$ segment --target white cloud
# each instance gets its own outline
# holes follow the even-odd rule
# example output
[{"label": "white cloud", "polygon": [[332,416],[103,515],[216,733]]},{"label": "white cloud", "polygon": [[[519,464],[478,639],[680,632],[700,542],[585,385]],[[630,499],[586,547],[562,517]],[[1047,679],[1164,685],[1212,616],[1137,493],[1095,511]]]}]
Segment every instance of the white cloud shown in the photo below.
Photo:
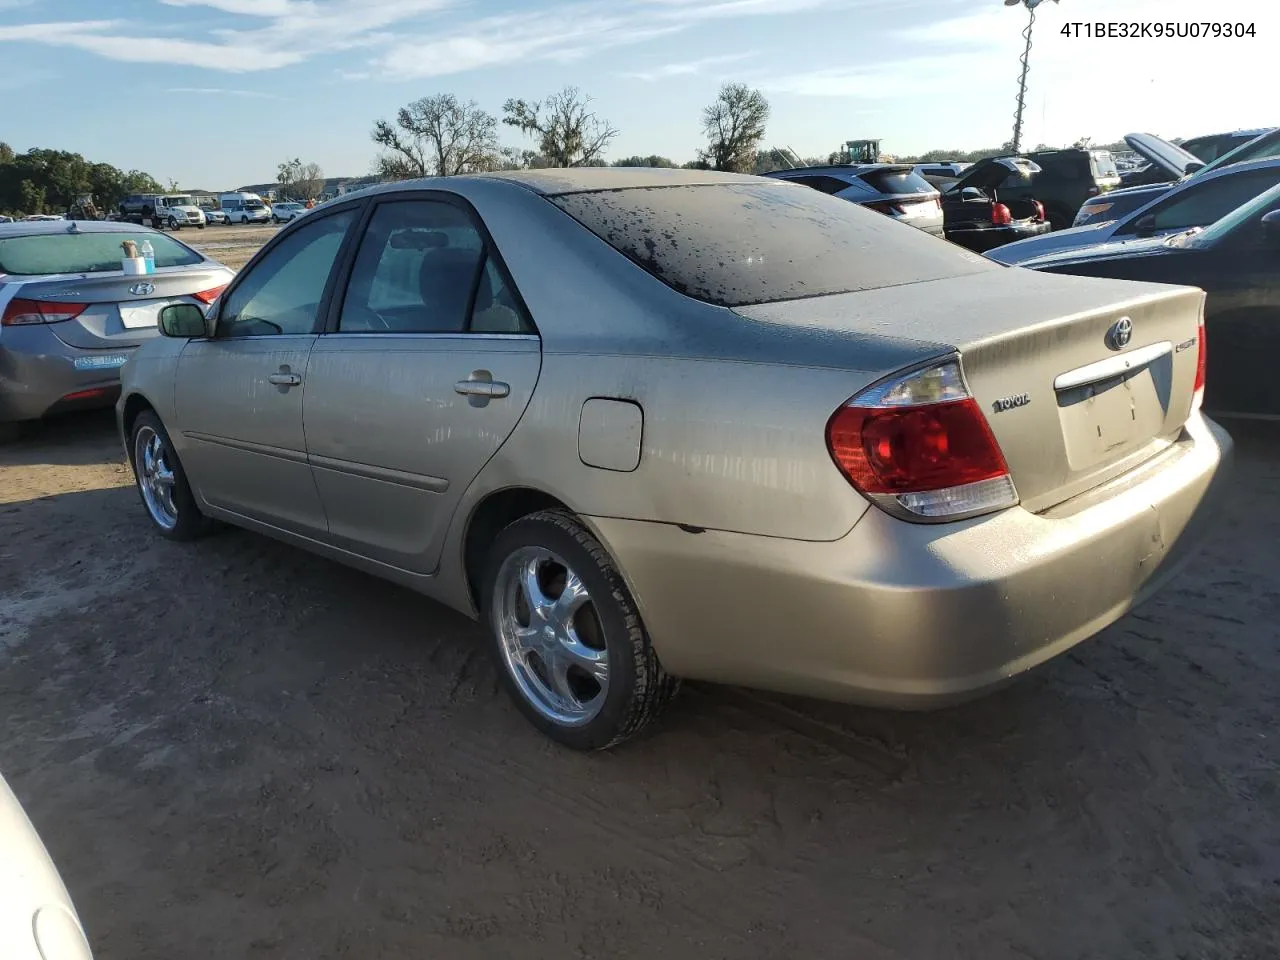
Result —
[{"label": "white cloud", "polygon": [[854,5],[880,5],[888,0],[674,0],[597,0],[548,8],[540,12],[486,17],[449,32],[401,39],[375,61],[382,76],[399,80],[443,75],[530,60],[571,61],[602,50],[636,44],[686,31],[704,21],[727,17],[760,17],[785,15],[813,9]]},{"label": "white cloud", "polygon": [[623,76],[648,82],[682,76],[698,74],[706,68],[745,60],[757,54],[753,51],[708,57],[690,61],[666,64],[649,70],[624,73]]},{"label": "white cloud", "polygon": [[[148,24],[111,19],[59,22],[0,27],[0,40],[74,48],[117,61],[190,65],[230,73],[262,72],[297,64],[324,54],[361,49],[371,51],[364,69],[345,69],[348,78],[378,77],[399,80],[438,76],[530,60],[575,61],[603,50],[645,42],[687,31],[709,20],[787,15],[820,8],[885,6],[901,0],[579,0],[537,10],[479,17],[447,29],[424,30],[423,18],[473,0],[154,0],[157,8],[201,8],[239,19],[201,36],[170,36],[174,25],[156,17]],[[702,62],[660,68],[655,77],[683,75],[701,69]],[[23,0],[0,0],[0,5],[27,2]],[[719,61],[709,56],[705,66]]]},{"label": "white cloud", "polygon": [[277,95],[265,92],[248,90],[210,87],[174,87],[166,90],[167,93],[185,95],[209,95],[258,99],[279,100],[284,99]]},{"label": "white cloud", "polygon": [[299,13],[306,9],[313,9],[315,4],[296,0],[160,0],[164,5],[178,7],[191,7],[202,6],[233,14],[271,18],[282,17]]}]

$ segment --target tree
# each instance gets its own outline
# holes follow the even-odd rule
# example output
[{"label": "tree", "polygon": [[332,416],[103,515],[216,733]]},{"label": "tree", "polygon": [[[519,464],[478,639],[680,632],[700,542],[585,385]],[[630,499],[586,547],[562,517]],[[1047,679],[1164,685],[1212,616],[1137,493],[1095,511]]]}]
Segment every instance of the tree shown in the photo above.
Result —
[{"label": "tree", "polygon": [[314,162],[304,163],[298,157],[278,165],[277,179],[281,196],[287,199],[302,200],[314,199],[323,191],[325,180],[322,168]]},{"label": "tree", "polygon": [[294,186],[300,178],[302,163],[299,157],[279,164],[276,180],[282,196],[287,197],[292,195]]},{"label": "tree", "polygon": [[97,205],[104,210],[115,207],[127,193],[160,193],[161,188],[150,175],[139,171],[122,172],[109,164],[88,162],[81,154],[35,148],[24,153],[14,155],[6,162],[0,162],[0,211],[10,212],[39,213],[47,211],[66,212],[86,194],[92,195]]},{"label": "tree", "polygon": [[756,153],[765,133],[765,127],[770,111],[769,104],[761,92],[740,83],[728,83],[723,85],[715,101],[704,110],[703,129],[709,146],[698,155],[715,170],[750,173],[755,167]]},{"label": "tree", "polygon": [[416,100],[399,110],[394,124],[381,120],[376,122],[371,139],[388,150],[377,161],[377,171],[390,180],[429,176],[450,176],[495,169],[501,160],[497,118],[480,108],[475,101],[460,102],[453,94],[440,94]]},{"label": "tree", "polygon": [[323,169],[318,163],[310,162],[302,164],[295,186],[299,200],[311,200],[316,198],[323,192],[326,182]]},{"label": "tree", "polygon": [[582,96],[577,87],[569,86],[541,101],[527,101],[523,99],[508,99],[504,105],[503,123],[518,129],[536,142],[539,153],[549,167],[575,167],[599,165],[604,151],[620,131],[588,109],[592,98]]},{"label": "tree", "polygon": [[677,168],[677,164],[668,158],[658,155],[641,156],[637,155],[621,159],[613,162],[612,166],[619,167]]},{"label": "tree", "polygon": [[8,143],[0,141],[0,165],[9,164],[15,159],[15,153],[13,149]]},{"label": "tree", "polygon": [[43,186],[37,187],[32,181],[23,179],[19,185],[18,202],[16,209],[27,214],[40,214],[45,212],[46,204],[46,190]]}]

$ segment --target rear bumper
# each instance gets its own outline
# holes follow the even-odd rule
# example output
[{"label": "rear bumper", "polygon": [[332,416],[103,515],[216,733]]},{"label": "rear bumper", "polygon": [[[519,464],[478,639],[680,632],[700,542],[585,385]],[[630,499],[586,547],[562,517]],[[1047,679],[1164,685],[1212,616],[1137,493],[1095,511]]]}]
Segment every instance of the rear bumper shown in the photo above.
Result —
[{"label": "rear bumper", "polygon": [[1014,224],[1006,226],[994,226],[986,228],[964,228],[947,231],[947,239],[975,252],[982,253],[1014,242],[1044,235],[1051,232],[1052,228],[1048,222],[1027,224]]},{"label": "rear bumper", "polygon": [[119,396],[120,381],[119,368],[136,346],[94,350],[74,348],[62,342],[46,327],[34,325],[29,327],[7,328],[0,343],[0,422],[35,420],[54,413],[111,406]]},{"label": "rear bumper", "polygon": [[1233,445],[1226,432],[1197,414],[1188,425],[1185,437],[1154,461],[1042,516],[1017,508],[981,519],[933,526],[904,523],[872,509],[843,540],[826,543],[792,541],[718,532],[688,533],[676,526],[598,518],[591,521],[633,589],[658,653],[669,671],[686,677],[904,709],[935,708],[996,687],[1102,630],[1163,585],[1182,567],[1211,526],[1229,471]]}]

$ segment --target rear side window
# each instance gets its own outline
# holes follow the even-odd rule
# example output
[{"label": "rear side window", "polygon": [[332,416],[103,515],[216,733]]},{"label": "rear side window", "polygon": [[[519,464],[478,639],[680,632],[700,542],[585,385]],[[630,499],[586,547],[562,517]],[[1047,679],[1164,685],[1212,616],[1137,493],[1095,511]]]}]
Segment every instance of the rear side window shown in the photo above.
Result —
[{"label": "rear side window", "polygon": [[862,172],[858,176],[872,188],[884,194],[904,195],[934,192],[935,188],[914,169],[902,170],[882,169]]},{"label": "rear side window", "polygon": [[144,239],[150,241],[155,253],[156,268],[161,268],[193,265],[202,262],[200,255],[164,234],[145,232],[136,233],[124,232],[90,233],[85,232],[8,238],[0,241],[0,274],[19,276],[120,272],[123,257],[122,242],[130,239],[140,244]]},{"label": "rear side window", "polygon": [[955,277],[998,268],[995,263],[855,204],[783,182],[642,188],[569,194],[547,198],[635,263],[682,294],[713,304],[730,307],[850,292]]},{"label": "rear side window", "polygon": [[411,334],[480,332],[517,334],[531,332],[532,327],[467,212],[452,204],[429,199],[383,202],[377,208],[362,239],[339,320],[338,332]]},{"label": "rear side window", "polygon": [[815,175],[783,178],[812,188],[826,194],[836,194],[850,188],[851,184],[836,177]]}]

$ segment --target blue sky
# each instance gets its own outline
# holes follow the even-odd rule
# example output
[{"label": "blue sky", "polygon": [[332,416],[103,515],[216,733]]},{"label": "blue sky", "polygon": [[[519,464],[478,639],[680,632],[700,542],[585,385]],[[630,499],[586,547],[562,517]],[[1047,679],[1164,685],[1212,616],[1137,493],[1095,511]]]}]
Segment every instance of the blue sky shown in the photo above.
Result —
[{"label": "blue sky", "polygon": [[[726,79],[747,82],[764,90],[774,108],[766,142],[810,154],[827,153],[845,139],[879,136],[889,151],[992,146],[1009,137],[1026,10],[1005,8],[998,0],[118,0],[0,0],[0,137],[22,150],[34,145],[67,149],[193,187],[217,189],[273,179],[277,163],[292,156],[319,162],[330,176],[368,173],[376,149],[368,137],[374,122],[416,97],[449,91],[498,114],[507,96],[535,99],[572,83],[594,98],[594,108],[621,130],[609,156],[656,153],[689,160],[700,143],[699,112]],[[1046,0],[1038,13],[1025,134],[1029,142],[1065,143],[1086,135],[1103,142],[1135,129],[1179,137],[1279,122],[1266,50],[1280,50],[1280,4],[1269,0]],[[1257,37],[1234,40],[1092,40],[1064,38],[1058,31],[1066,21],[1204,19],[1255,22]],[[506,142],[522,145],[517,131],[504,127]]]}]

